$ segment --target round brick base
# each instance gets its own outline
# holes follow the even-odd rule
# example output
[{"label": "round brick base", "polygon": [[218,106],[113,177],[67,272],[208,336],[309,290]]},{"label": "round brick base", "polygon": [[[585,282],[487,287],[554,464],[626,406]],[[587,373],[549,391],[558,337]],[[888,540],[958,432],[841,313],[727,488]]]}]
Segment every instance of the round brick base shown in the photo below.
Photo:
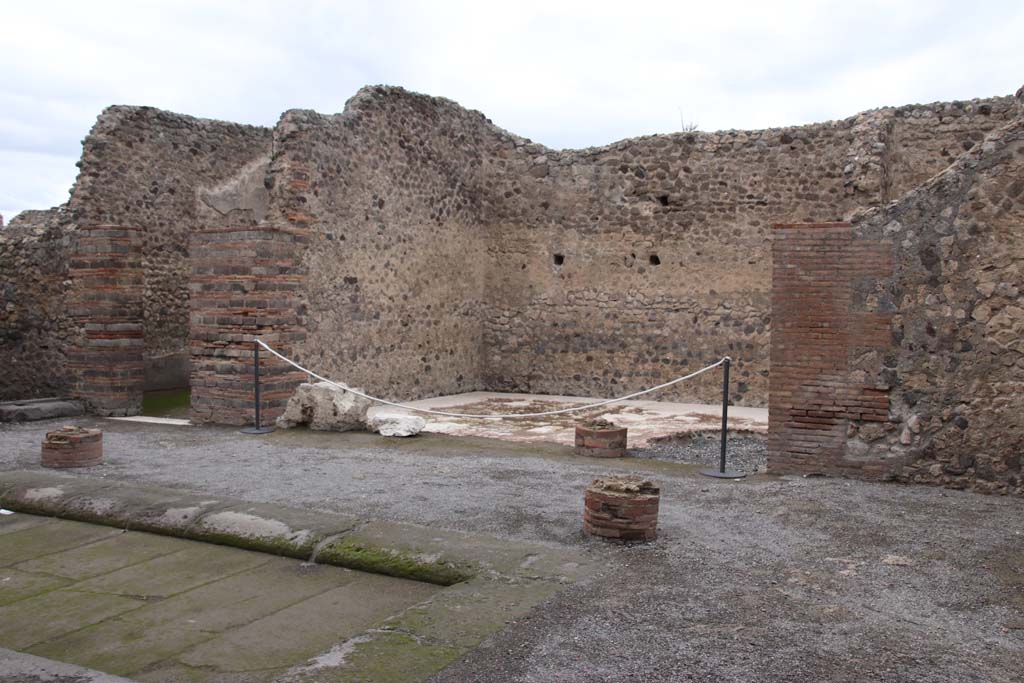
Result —
[{"label": "round brick base", "polygon": [[577,455],[608,458],[625,456],[627,447],[627,429],[615,427],[589,427],[581,425],[575,425],[575,451]]},{"label": "round brick base", "polygon": [[584,531],[587,535],[596,536],[608,541],[623,542],[650,541],[656,538],[660,493],[660,489],[651,481],[635,475],[598,478],[585,490]]},{"label": "round brick base", "polygon": [[43,467],[56,468],[87,467],[101,464],[103,459],[102,444],[102,432],[97,429],[90,429],[71,426],[66,426],[59,430],[48,432],[42,445],[41,456],[41,463]]}]

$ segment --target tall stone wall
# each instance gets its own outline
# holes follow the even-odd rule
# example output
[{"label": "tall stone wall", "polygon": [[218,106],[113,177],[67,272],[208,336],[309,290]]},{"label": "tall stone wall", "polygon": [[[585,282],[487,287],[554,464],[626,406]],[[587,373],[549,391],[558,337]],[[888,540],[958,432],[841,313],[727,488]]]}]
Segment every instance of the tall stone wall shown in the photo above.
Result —
[{"label": "tall stone wall", "polygon": [[68,260],[72,236],[57,225],[36,225],[25,223],[0,229],[0,354],[4,365],[0,377],[0,400],[64,396],[70,392],[70,378],[67,368],[67,347],[75,332],[74,323],[67,314]]},{"label": "tall stone wall", "polygon": [[[487,320],[486,385],[507,390],[588,395],[616,395],[666,381],[729,354],[735,359],[737,402],[762,406],[767,398],[770,262],[769,227],[773,221],[806,219],[835,220],[880,197],[861,190],[858,180],[843,174],[855,138],[852,120],[804,127],[743,132],[679,134],[627,140],[605,148],[562,153],[527,144],[517,145],[509,178],[512,194],[505,193],[492,234],[489,293],[493,308]],[[710,376],[663,393],[662,398],[713,401],[721,394],[716,380]]]},{"label": "tall stone wall", "polygon": [[[1024,494],[1021,466],[1024,455],[1024,170],[1024,119],[1021,115],[974,146],[951,167],[891,205],[855,216],[852,227],[816,233],[810,228],[793,228],[778,241],[773,293],[778,301],[804,295],[802,311],[778,308],[774,321],[769,469],[777,471],[817,471],[865,474],[995,492]],[[828,264],[849,283],[845,293],[846,310],[889,320],[887,334],[856,339],[851,325],[813,335],[811,321],[836,315],[833,295],[811,296],[821,288],[819,269]],[[824,370],[800,376],[801,370],[824,351],[826,335],[846,335],[828,373],[843,386],[860,386],[886,407],[884,412],[851,410],[834,397],[816,390]],[[844,270],[831,254],[850,254],[852,248],[877,253],[878,272],[867,272],[869,259],[857,259]],[[793,236],[825,254],[814,261],[802,261]],[[828,432],[828,438],[799,438],[815,429]]]},{"label": "tall stone wall", "polygon": [[142,239],[144,351],[148,367],[158,385],[185,379],[188,336],[189,233],[226,222],[237,225],[254,224],[261,218],[260,208],[230,202],[231,183],[245,167],[269,161],[271,136],[269,129],[194,118],[146,107],[115,106],[103,111],[84,143],[79,175],[67,206],[70,219],[77,226],[107,225],[139,228]]},{"label": "tall stone wall", "polygon": [[494,154],[504,135],[479,116],[445,100],[409,94],[395,97],[386,89],[366,89],[350,101],[343,115],[326,116],[306,111],[288,112],[279,126],[276,160],[286,160],[288,167],[276,170],[275,194],[281,183],[293,189],[292,195],[274,195],[270,205],[276,221],[302,214],[314,231],[303,263],[307,274],[307,338],[299,349],[301,359],[319,372],[386,396],[404,399],[482,389],[483,320],[489,307],[485,290],[488,215],[485,190],[491,179],[482,160]]},{"label": "tall stone wall", "polygon": [[[294,155],[310,162],[302,203],[314,232],[308,257],[310,334],[301,351],[305,359],[327,372],[396,397],[410,398],[475,389],[612,395],[662,382],[728,354],[735,358],[737,403],[766,405],[769,367],[771,223],[807,220],[839,220],[864,207],[880,205],[891,190],[892,132],[898,111],[913,116],[914,108],[876,110],[841,121],[782,129],[668,135],[628,140],[600,149],[555,151],[515,136],[449,101],[378,86],[362,90],[338,117],[292,111],[279,126],[294,143]],[[664,398],[713,401],[721,390],[711,378],[666,391]],[[938,148],[900,156],[904,169],[915,171],[947,163]],[[985,108],[985,123],[1009,116],[1001,98],[962,106],[963,111]],[[957,120],[961,133],[980,120],[966,115]]]},{"label": "tall stone wall", "polygon": [[886,200],[895,199],[917,187],[946,168],[959,156],[982,142],[986,135],[1004,126],[1013,118],[1015,106],[1012,96],[962,102],[953,102],[901,107],[891,110],[888,125],[891,137],[886,154],[888,182]]}]

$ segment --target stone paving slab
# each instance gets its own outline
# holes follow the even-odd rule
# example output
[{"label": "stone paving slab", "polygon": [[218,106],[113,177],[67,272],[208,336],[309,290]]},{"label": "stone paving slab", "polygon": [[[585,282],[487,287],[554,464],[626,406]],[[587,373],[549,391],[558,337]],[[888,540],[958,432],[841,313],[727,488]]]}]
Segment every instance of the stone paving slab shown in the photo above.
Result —
[{"label": "stone paving slab", "polygon": [[5,605],[57,589],[64,587],[71,583],[69,579],[43,574],[39,574],[22,571],[12,568],[1,568],[0,573],[0,606]]},{"label": "stone paving slab", "polygon": [[360,575],[356,572],[324,566],[306,566],[293,560],[274,557],[265,564],[143,607],[130,613],[87,628],[33,649],[36,654],[57,658],[68,653],[77,653],[77,661],[87,666],[115,673],[127,673],[138,671],[179,654],[193,646],[211,640],[224,631],[251,623],[305,600],[351,582]]},{"label": "stone paving slab", "polygon": [[123,596],[75,591],[73,587],[60,589],[0,607],[0,646],[23,650],[43,641],[50,640],[144,605],[142,600]]},{"label": "stone paving slab", "polygon": [[19,563],[15,569],[31,572],[43,573],[73,579],[87,579],[183,550],[187,544],[173,539],[136,532],[123,532],[83,546]]},{"label": "stone paving slab", "polygon": [[[359,635],[406,608],[429,601],[441,586],[299,561],[240,549],[60,520],[0,536],[0,554],[5,553],[8,541],[22,534],[37,536],[33,544],[18,541],[19,549],[34,548],[39,556],[22,561],[37,571],[0,570],[0,586],[9,574],[37,595],[15,596],[0,609],[0,645],[114,674],[167,683],[182,680],[197,682],[265,683],[343,641]],[[80,541],[73,550],[49,553],[46,540],[59,531],[62,545],[75,533]],[[83,558],[83,571],[68,570],[74,556]],[[52,585],[30,585],[30,577],[51,578]],[[161,553],[153,559],[136,560],[153,552]],[[95,535],[98,529],[115,534],[105,537]],[[43,571],[62,572],[80,577],[47,574]]]},{"label": "stone paving slab", "polygon": [[[435,585],[362,573],[352,582],[291,606],[265,618],[230,631],[184,654],[180,659],[182,663],[194,667],[212,667],[221,671],[240,672],[281,668],[294,664],[298,655],[305,659],[315,656],[333,645],[363,632],[368,624],[376,623],[394,613],[428,598],[440,589]],[[376,596],[372,601],[364,600],[367,594]]]},{"label": "stone paving slab", "polygon": [[45,517],[22,514],[4,514],[0,516],[0,534],[5,534],[53,522],[51,517]]},{"label": "stone paving slab", "polygon": [[0,402],[0,422],[13,422],[34,421],[84,415],[85,407],[81,401],[57,398],[45,398],[15,401]]},{"label": "stone paving slab", "polygon": [[3,551],[0,555],[0,566],[12,566],[24,561],[79,547],[98,540],[118,535],[121,531],[108,527],[88,525],[83,523],[66,521],[61,523],[25,529],[2,535]]},{"label": "stone paving slab", "polygon": [[75,584],[78,590],[91,592],[140,597],[146,599],[165,598],[269,562],[271,557],[265,554],[248,552],[207,544],[187,543],[183,549]]}]

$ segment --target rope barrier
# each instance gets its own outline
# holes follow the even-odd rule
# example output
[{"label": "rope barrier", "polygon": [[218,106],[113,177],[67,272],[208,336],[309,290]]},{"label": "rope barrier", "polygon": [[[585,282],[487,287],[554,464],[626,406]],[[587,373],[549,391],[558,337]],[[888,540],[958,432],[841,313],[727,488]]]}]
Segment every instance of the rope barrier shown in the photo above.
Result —
[{"label": "rope barrier", "polygon": [[541,417],[587,410],[628,400],[669,387],[680,382],[696,377],[729,361],[729,357],[725,357],[714,363],[689,374],[650,388],[620,397],[585,405],[556,410],[531,413],[488,414],[484,415],[450,412],[435,410],[397,403],[369,395],[338,382],[333,381],[309,370],[283,355],[258,338],[253,338],[256,343],[281,360],[312,377],[371,401],[410,411],[448,417],[484,419],[512,419]]}]

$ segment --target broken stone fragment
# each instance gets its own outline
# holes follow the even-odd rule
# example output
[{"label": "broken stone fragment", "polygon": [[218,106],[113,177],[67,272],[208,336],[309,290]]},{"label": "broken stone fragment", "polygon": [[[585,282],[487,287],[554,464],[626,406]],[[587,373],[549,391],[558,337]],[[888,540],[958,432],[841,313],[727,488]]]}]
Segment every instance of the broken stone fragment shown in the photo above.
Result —
[{"label": "broken stone fragment", "polygon": [[276,421],[278,426],[285,429],[292,428],[303,424],[308,425],[310,429],[322,431],[347,431],[364,429],[366,425],[366,414],[372,402],[350,392],[325,382],[319,382],[314,384],[304,383],[299,385],[292,397],[288,401],[285,411]]},{"label": "broken stone fragment", "polygon": [[369,418],[367,425],[368,429],[383,436],[404,437],[418,435],[426,426],[426,420],[418,416],[412,415],[384,415]]}]

